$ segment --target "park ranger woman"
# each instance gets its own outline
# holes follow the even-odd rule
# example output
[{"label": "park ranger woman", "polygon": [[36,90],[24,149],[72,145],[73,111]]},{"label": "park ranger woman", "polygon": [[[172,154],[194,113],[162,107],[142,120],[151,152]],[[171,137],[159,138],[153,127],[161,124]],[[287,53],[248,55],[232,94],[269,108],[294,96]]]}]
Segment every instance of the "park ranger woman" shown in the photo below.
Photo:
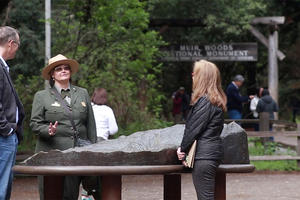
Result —
[{"label": "park ranger woman", "polygon": [[[49,151],[53,149],[64,150],[74,147],[75,143],[74,127],[77,129],[76,132],[80,138],[95,143],[97,138],[96,133],[96,129],[94,117],[89,95],[86,89],[75,86],[70,83],[71,76],[78,71],[79,66],[78,62],[72,59],[69,59],[60,54],[48,60],[49,64],[42,70],[42,76],[45,80],[49,80],[50,87],[36,93],[34,97],[31,116],[30,126],[37,136],[36,152],[43,151]],[[63,199],[78,200],[79,187],[82,177],[66,176],[64,180],[64,190]],[[39,179],[40,198],[43,199],[43,189],[42,178]],[[73,126],[70,118],[72,117],[73,121]],[[68,114],[66,109],[69,109]]]}]

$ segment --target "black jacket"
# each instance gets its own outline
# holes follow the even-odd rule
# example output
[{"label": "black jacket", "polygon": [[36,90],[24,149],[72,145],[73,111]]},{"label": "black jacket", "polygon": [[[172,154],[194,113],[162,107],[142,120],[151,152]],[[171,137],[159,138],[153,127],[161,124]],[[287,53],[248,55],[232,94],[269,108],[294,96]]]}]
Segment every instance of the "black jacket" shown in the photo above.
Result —
[{"label": "black jacket", "polygon": [[193,142],[197,139],[197,147],[195,159],[199,159],[220,160],[223,158],[223,147],[220,135],[222,131],[224,122],[224,114],[222,109],[212,104],[207,97],[201,97],[197,102],[191,109],[187,119],[185,130],[181,145],[181,151],[187,153]]},{"label": "black jacket", "polygon": [[[23,128],[22,126],[25,114],[24,113],[24,109],[22,104],[16,92],[12,82],[9,74],[4,67],[4,63],[0,60],[0,134],[3,136],[7,136],[11,130],[11,127],[17,135],[18,137],[19,142],[22,140],[23,136]],[[18,124],[16,124],[16,112],[18,106]]]},{"label": "black jacket", "polygon": [[241,96],[241,95],[238,88],[232,83],[230,83],[227,88],[226,90],[227,100],[227,109],[230,110],[236,109],[237,110],[241,112],[243,108],[242,103],[248,102],[249,98],[248,96]]},{"label": "black jacket", "polygon": [[278,112],[278,106],[276,102],[274,101],[270,95],[266,95],[262,97],[261,98],[258,102],[258,104],[256,108],[256,111],[260,113],[261,112],[269,112],[270,119],[274,119],[274,112]]}]

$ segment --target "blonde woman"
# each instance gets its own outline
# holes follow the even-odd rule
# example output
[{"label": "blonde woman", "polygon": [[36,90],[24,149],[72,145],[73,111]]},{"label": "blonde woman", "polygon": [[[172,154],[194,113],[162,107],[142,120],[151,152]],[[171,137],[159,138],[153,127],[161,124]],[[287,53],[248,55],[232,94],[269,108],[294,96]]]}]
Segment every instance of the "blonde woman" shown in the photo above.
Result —
[{"label": "blonde woman", "polygon": [[223,129],[224,117],[224,113],[226,109],[226,96],[222,89],[221,84],[220,72],[219,71],[215,64],[204,60],[195,62],[192,75],[193,82],[193,86],[192,88],[193,92],[191,101],[192,107],[187,118],[184,135],[180,146],[177,151],[178,159],[183,161],[183,164],[186,164],[184,160],[186,155],[194,141],[197,140],[197,144],[194,167],[192,173],[193,181],[196,191],[198,200],[214,200],[214,192],[216,171],[223,157],[223,149],[220,135]]}]

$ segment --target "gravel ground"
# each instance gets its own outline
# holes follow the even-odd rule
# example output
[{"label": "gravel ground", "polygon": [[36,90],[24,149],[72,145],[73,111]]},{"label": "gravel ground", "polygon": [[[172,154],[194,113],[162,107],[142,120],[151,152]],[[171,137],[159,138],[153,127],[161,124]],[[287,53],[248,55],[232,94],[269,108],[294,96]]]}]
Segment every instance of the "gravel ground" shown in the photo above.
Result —
[{"label": "gravel ground", "polygon": [[[300,200],[300,172],[284,173],[256,172],[249,174],[227,174],[227,200]],[[163,194],[162,188],[163,184],[163,177],[159,175],[152,176],[149,175],[145,176],[124,176],[122,180],[123,184],[122,193],[122,200],[163,200]],[[14,180],[11,200],[39,200],[38,196],[37,181],[35,177],[18,177]],[[182,199],[196,200],[196,197],[192,182],[191,175],[189,174],[182,174]]]}]

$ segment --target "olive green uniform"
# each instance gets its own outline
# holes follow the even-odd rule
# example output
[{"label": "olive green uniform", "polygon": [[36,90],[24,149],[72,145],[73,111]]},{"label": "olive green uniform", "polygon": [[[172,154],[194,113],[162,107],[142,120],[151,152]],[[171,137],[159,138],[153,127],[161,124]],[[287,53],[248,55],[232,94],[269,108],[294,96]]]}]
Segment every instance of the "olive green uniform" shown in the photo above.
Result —
[{"label": "olive green uniform", "polygon": [[[56,97],[54,91],[47,89],[37,92],[34,97],[30,125],[32,129],[37,135],[36,152],[43,151],[47,151],[55,149],[64,150],[73,147],[74,143],[74,138],[73,136],[74,132],[70,121],[68,116],[65,112],[64,108]],[[79,137],[83,139],[89,139],[93,143],[95,143],[97,138],[96,133],[96,127],[92,107],[90,102],[90,98],[86,89],[70,85],[71,102],[70,106],[72,110],[72,116],[79,134]],[[54,136],[49,136],[49,126],[50,122],[55,123],[55,121],[58,121],[58,125]]]},{"label": "olive green uniform", "polygon": [[[72,148],[74,144],[73,129],[67,113],[65,111],[63,106],[56,97],[54,91],[49,88],[44,90],[37,92],[34,97],[31,116],[30,126],[37,136],[36,152],[43,151],[49,151],[54,149],[63,150]],[[72,111],[72,116],[77,129],[79,133],[79,137],[83,139],[88,139],[93,143],[95,143],[97,139],[95,121],[89,95],[86,89],[71,85],[70,86],[70,94],[71,98],[70,107]],[[72,177],[72,181],[65,179],[64,193],[70,193],[66,196],[74,196],[71,198],[63,198],[66,199],[75,199],[78,194],[78,189],[81,178],[79,177]],[[58,123],[54,137],[49,135],[49,127],[50,121],[53,125],[57,121]],[[40,186],[40,193],[43,194],[43,188],[41,183]],[[71,182],[69,186],[66,186],[67,182]]]}]

